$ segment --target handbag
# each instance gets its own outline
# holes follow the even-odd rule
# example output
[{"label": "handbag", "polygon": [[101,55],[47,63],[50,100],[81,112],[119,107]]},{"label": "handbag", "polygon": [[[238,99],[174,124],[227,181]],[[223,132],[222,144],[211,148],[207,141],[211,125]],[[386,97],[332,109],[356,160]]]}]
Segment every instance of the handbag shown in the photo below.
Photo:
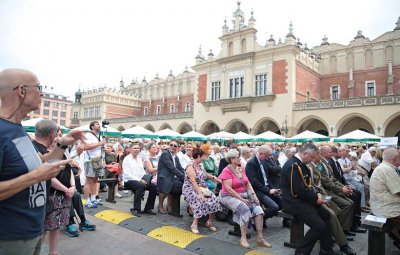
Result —
[{"label": "handbag", "polygon": [[143,175],[142,180],[144,181],[146,186],[150,185],[151,181],[153,177],[153,175],[149,173],[147,173]]},{"label": "handbag", "polygon": [[255,203],[255,201],[254,197],[252,193],[249,189],[247,189],[246,185],[244,185],[242,178],[241,178],[238,176],[236,174],[230,167],[229,168],[234,175],[239,179],[241,184],[246,190],[248,200],[252,203]]},{"label": "handbag", "polygon": [[92,158],[91,162],[93,170],[98,170],[103,169],[104,165],[103,166],[103,161],[101,157],[96,157]]},{"label": "handbag", "polygon": [[211,190],[210,190],[206,187],[201,187],[200,185],[200,189],[204,196],[204,197],[209,198],[213,197],[212,196],[212,194]]}]

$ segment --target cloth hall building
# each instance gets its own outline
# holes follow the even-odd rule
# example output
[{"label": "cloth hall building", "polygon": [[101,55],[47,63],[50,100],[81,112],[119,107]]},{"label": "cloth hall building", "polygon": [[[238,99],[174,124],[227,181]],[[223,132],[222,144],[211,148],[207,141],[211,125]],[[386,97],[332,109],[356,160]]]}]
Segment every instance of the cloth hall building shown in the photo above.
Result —
[{"label": "cloth hall building", "polygon": [[184,133],[193,130],[206,134],[222,130],[234,133],[241,131],[255,135],[269,130],[290,137],[305,130],[309,130],[334,137],[344,134],[355,129],[361,129],[380,136],[400,136],[400,18],[391,30],[372,40],[363,35],[359,30],[347,45],[331,43],[324,36],[321,45],[309,48],[297,39],[291,22],[284,40],[276,40],[271,36],[262,46],[256,39],[256,21],[252,13],[247,21],[239,2],[230,28],[225,20],[220,38],[221,48],[217,56],[211,52],[205,57],[200,47],[192,73],[188,69],[175,76],[171,73],[164,79],[157,76],[148,83],[144,78],[142,82],[133,81],[126,87],[122,80],[118,91],[107,88],[78,92],[73,108],[73,125],[82,125],[94,120],[107,119],[112,127],[122,130],[138,125],[153,131],[169,128]]}]

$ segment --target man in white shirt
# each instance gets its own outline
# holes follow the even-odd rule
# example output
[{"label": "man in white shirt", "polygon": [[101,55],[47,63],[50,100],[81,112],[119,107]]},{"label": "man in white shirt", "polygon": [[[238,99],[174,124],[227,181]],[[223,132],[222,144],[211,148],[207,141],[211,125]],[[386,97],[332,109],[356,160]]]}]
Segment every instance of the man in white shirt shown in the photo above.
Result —
[{"label": "man in white shirt", "polygon": [[369,173],[370,173],[372,169],[376,166],[376,163],[373,158],[375,157],[377,150],[377,148],[373,146],[371,147],[361,155],[361,157],[358,162],[360,166],[361,167]]},{"label": "man in white shirt", "polygon": [[84,146],[85,151],[84,156],[84,167],[86,178],[86,182],[84,188],[84,193],[86,200],[85,206],[89,208],[96,208],[100,201],[96,199],[96,195],[98,195],[99,189],[97,183],[99,176],[104,176],[104,169],[94,169],[93,167],[92,160],[98,158],[102,158],[102,147],[106,144],[105,140],[100,138],[100,131],[101,127],[98,121],[94,121],[90,123],[89,127],[91,131],[86,134],[87,141],[86,139]]},{"label": "man in white shirt", "polygon": [[[140,151],[139,143],[132,143],[130,150],[130,154],[124,158],[122,167],[123,171],[123,175],[124,187],[134,192],[134,198],[133,207],[130,212],[135,216],[140,217],[142,212],[143,213],[152,215],[156,215],[152,210],[154,207],[157,190],[156,185],[151,183],[147,183],[142,179],[146,172],[145,171],[143,161],[139,155]],[[145,207],[143,211],[141,211],[141,200],[146,189],[149,193]]]}]

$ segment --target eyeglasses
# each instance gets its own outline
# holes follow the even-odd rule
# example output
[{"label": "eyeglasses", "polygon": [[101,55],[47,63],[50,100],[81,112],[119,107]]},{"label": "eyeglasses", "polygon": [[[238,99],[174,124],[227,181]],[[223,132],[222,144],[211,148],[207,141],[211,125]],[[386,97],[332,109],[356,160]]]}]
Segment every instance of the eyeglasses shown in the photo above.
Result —
[{"label": "eyeglasses", "polygon": [[[24,87],[35,87],[40,91],[38,92],[42,92],[42,85],[38,84],[36,85],[22,85]],[[19,85],[14,88],[13,87],[13,91],[17,90],[21,85]]]},{"label": "eyeglasses", "polygon": [[172,148],[172,146],[176,148],[179,146],[175,144],[169,144],[169,146],[171,146]]}]

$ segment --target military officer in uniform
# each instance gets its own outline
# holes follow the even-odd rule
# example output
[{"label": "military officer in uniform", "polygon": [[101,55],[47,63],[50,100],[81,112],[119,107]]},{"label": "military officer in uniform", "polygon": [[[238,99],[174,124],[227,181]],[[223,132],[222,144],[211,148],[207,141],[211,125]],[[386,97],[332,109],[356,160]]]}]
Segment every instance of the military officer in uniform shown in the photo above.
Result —
[{"label": "military officer in uniform", "polygon": [[[327,203],[322,205],[325,209],[329,211],[330,215],[330,226],[334,237],[342,252],[348,255],[356,255],[356,252],[348,245],[348,241],[353,241],[353,237],[346,237],[346,236],[343,230],[340,222],[337,216],[341,214],[340,208],[332,201],[327,201]],[[325,197],[328,196],[321,183],[321,174],[319,169],[321,169],[322,165],[320,162],[320,153],[318,149],[316,157],[307,165],[310,170],[310,173],[312,178],[313,184],[316,190]]]},{"label": "military officer in uniform", "polygon": [[281,177],[281,184],[283,204],[283,210],[293,215],[297,218],[301,220],[311,228],[309,230],[298,244],[295,254],[310,254],[316,242],[319,240],[321,248],[320,255],[326,255],[339,254],[332,250],[333,243],[330,225],[330,213],[322,206],[325,202],[321,194],[317,192],[313,186],[310,172],[306,165],[311,162],[317,153],[317,147],[311,143],[307,143],[301,147],[298,153],[286,162],[282,168]]}]

